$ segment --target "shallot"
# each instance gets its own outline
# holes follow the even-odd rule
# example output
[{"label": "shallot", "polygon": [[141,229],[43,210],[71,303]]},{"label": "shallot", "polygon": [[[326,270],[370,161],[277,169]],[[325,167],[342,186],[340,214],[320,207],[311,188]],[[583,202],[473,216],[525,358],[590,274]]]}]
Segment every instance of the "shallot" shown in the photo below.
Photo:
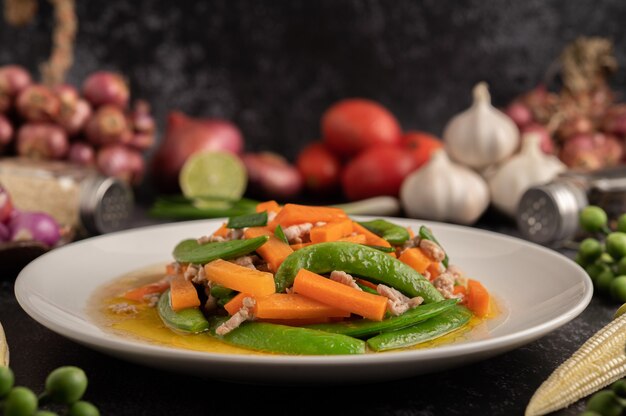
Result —
[{"label": "shallot", "polygon": [[621,145],[615,137],[599,133],[592,134],[579,134],[565,141],[561,150],[559,157],[570,168],[588,171],[596,170],[605,167],[615,166],[619,163],[623,155],[623,149]]},{"label": "shallot", "polygon": [[53,120],[59,113],[61,104],[59,99],[48,87],[41,85],[30,85],[23,90],[17,97],[16,106],[19,113],[22,117],[28,121],[35,122],[48,122]]},{"label": "shallot", "polygon": [[6,224],[9,220],[14,210],[13,204],[9,193],[0,185],[0,224]]},{"label": "shallot", "polygon": [[151,134],[155,131],[156,127],[155,121],[150,112],[150,105],[146,101],[142,100],[137,100],[134,105],[133,110],[130,115],[130,123],[135,131],[141,133],[147,133]]},{"label": "shallot", "polygon": [[23,67],[16,65],[7,65],[0,68],[0,83],[3,89],[2,93],[5,93],[12,97],[14,97],[27,87],[32,84],[32,79],[28,71]]},{"label": "shallot", "polygon": [[523,103],[519,101],[514,101],[505,108],[504,113],[510,117],[514,122],[520,130],[526,126],[533,122],[533,116],[531,110]]},{"label": "shallot", "polygon": [[120,108],[112,105],[104,105],[96,110],[96,111],[86,124],[85,132],[90,142],[96,146],[117,143],[126,143],[130,141],[131,135],[126,117]]},{"label": "shallot", "polygon": [[122,76],[116,73],[105,71],[99,71],[90,75],[84,82],[82,90],[85,97],[93,106],[99,106],[109,104],[123,108],[127,107],[130,94],[128,85]]},{"label": "shallot", "polygon": [[243,155],[242,158],[248,174],[249,184],[248,188],[252,194],[261,197],[271,199],[287,200],[296,196],[301,192],[304,184],[303,178],[297,168],[288,163],[284,158],[274,153],[268,152],[263,152],[259,153],[248,153]]},{"label": "shallot", "polygon": [[0,147],[5,145],[9,143],[13,136],[14,131],[12,126],[8,118],[0,113]]},{"label": "shallot", "polygon": [[35,240],[43,243],[49,246],[55,245],[60,239],[60,227],[56,220],[48,214],[41,212],[31,212],[21,211],[12,216],[8,224],[10,233],[10,241],[22,241]]},{"label": "shallot", "polygon": [[10,237],[10,232],[8,226],[2,223],[0,223],[0,243],[8,242]]},{"label": "shallot", "polygon": [[17,151],[20,156],[25,156],[38,159],[61,159],[66,155],[69,147],[69,142],[66,134],[64,130],[55,124],[43,123],[28,123],[21,126],[17,134]]},{"label": "shallot", "polygon": [[102,147],[98,152],[96,159],[97,166],[102,173],[106,175],[116,177],[129,183],[137,185],[141,182],[144,174],[144,160],[139,152],[120,144],[113,144]]},{"label": "shallot", "polygon": [[[550,155],[555,153],[555,147],[554,142],[551,136],[546,127],[540,124],[536,123],[530,123],[521,129],[522,141],[524,140],[524,137],[528,137],[525,133],[533,133],[537,134],[539,138],[540,148],[543,153]],[[521,145],[524,146],[523,142]]]},{"label": "shallot", "polygon": [[95,152],[93,147],[88,144],[81,142],[75,142],[71,144],[68,154],[68,160],[73,163],[84,166],[89,166],[95,164]]}]

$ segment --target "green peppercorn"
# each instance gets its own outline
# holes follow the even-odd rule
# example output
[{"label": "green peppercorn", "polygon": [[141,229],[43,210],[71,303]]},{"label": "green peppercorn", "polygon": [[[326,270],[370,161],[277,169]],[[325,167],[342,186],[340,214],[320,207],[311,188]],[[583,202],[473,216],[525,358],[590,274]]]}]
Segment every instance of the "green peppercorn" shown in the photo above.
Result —
[{"label": "green peppercorn", "polygon": [[608,217],[605,211],[601,207],[591,205],[584,208],[580,213],[579,218],[579,222],[581,227],[584,231],[591,232],[599,232],[604,231],[607,227]]}]

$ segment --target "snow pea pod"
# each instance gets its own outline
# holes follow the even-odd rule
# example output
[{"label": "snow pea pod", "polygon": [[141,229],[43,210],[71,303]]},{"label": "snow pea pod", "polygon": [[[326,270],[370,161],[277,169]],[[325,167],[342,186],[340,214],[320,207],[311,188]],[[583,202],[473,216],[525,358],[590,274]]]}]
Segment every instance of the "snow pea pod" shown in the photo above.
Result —
[{"label": "snow pea pod", "polygon": [[376,249],[362,245],[348,242],[328,242],[310,245],[292,253],[285,259],[275,274],[276,292],[282,292],[292,285],[296,275],[300,269],[305,269],[315,273],[323,274],[338,270],[364,278],[373,282],[387,285],[399,290],[409,297],[421,296],[426,303],[437,302],[443,300],[442,296],[427,279],[408,265]]},{"label": "snow pea pod", "polygon": [[367,340],[368,346],[375,351],[382,351],[400,348],[405,348],[443,336],[463,326],[468,323],[472,315],[469,310],[461,306],[455,306],[455,307],[443,313],[415,325],[395,331],[382,333]]},{"label": "snow pea pod", "polygon": [[[365,342],[355,338],[339,334],[334,334],[312,329],[260,322],[245,322],[237,328],[222,336],[216,336],[227,343],[245,348],[268,352],[298,355],[326,355],[361,354],[365,353]],[[228,318],[222,317],[212,317],[210,323],[210,329],[213,335],[216,328]]]},{"label": "snow pea pod", "polygon": [[255,250],[268,241],[269,236],[260,236],[255,238],[242,240],[235,240],[219,242],[211,242],[204,244],[200,244],[194,239],[182,240],[174,249],[173,256],[176,261],[183,263],[204,264],[217,259],[226,259],[235,258],[249,253]]},{"label": "snow pea pod", "polygon": [[[445,250],[434,236],[431,231],[428,227],[422,225],[419,230],[419,234],[420,238],[427,240],[429,240],[435,243],[441,247],[445,254]],[[449,258],[446,252],[444,260],[442,261],[443,265],[447,268],[449,263]]]},{"label": "snow pea pod", "polygon": [[157,309],[159,316],[166,326],[178,331],[189,333],[198,333],[206,331],[209,327],[209,323],[202,313],[198,308],[192,308],[175,311],[171,308],[170,299],[170,291],[168,288],[160,297],[157,305]]},{"label": "snow pea pod", "polygon": [[386,240],[390,243],[396,245],[402,244],[410,239],[410,234],[406,228],[382,219],[376,219],[365,222],[359,222],[360,225]]},{"label": "snow pea pod", "polygon": [[456,305],[458,301],[457,299],[450,299],[439,302],[432,303],[417,307],[410,310],[399,316],[392,316],[382,321],[374,321],[366,319],[309,325],[306,327],[321,330],[328,332],[342,334],[354,337],[365,337],[380,333],[392,331],[407,327],[425,321],[450,309]]},{"label": "snow pea pod", "polygon": [[230,217],[226,226],[228,228],[236,229],[240,229],[248,227],[254,227],[263,226],[267,225],[268,217],[267,212],[266,211],[259,213],[247,214],[236,216]]}]

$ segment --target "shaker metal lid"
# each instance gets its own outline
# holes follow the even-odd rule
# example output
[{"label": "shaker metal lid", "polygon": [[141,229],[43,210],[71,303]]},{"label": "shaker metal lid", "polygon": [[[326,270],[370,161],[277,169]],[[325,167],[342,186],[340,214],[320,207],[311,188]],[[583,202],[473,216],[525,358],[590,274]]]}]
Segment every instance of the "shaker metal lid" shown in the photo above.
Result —
[{"label": "shaker metal lid", "polygon": [[542,244],[551,244],[565,239],[574,235],[578,228],[578,216],[581,209],[588,204],[586,193],[579,187],[566,181],[557,181],[545,185],[532,187],[525,192],[520,201],[516,215],[516,221],[519,230],[526,239]]},{"label": "shaker metal lid", "polygon": [[118,179],[111,177],[104,177],[99,175],[95,175],[86,179],[82,185],[80,213],[81,221],[86,230],[92,234],[101,234],[121,230],[127,226],[131,217],[134,203],[134,199],[132,191],[129,185]]}]

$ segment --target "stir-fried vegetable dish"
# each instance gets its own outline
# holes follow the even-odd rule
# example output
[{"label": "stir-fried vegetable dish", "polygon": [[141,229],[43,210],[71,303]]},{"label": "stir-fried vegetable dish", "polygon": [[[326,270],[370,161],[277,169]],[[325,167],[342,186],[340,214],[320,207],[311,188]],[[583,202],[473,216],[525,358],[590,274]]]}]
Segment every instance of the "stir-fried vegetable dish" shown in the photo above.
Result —
[{"label": "stir-fried vegetable dish", "polygon": [[167,266],[160,280],[124,291],[123,302],[110,305],[111,310],[126,313],[136,307],[154,307],[161,321],[176,334],[198,334],[249,350],[298,355],[359,354],[405,348],[436,339],[466,326],[472,318],[487,318],[491,312],[490,294],[480,282],[467,277],[461,270],[453,265],[444,248],[426,225],[414,230],[383,219],[356,221],[339,208],[290,204],[282,206],[273,201],[259,203],[255,213],[230,218],[211,234],[182,241],[173,248],[173,262]]}]

